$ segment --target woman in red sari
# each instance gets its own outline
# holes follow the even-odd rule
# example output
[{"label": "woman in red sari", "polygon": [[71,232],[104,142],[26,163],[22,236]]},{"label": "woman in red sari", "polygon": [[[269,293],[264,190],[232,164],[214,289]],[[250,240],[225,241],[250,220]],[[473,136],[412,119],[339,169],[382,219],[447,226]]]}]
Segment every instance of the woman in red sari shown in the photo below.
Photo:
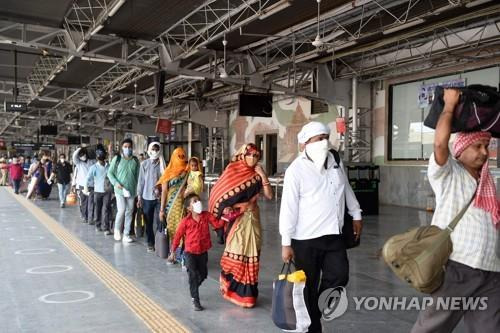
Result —
[{"label": "woman in red sari", "polygon": [[222,296],[226,299],[240,306],[250,308],[255,305],[258,294],[258,283],[259,261],[261,245],[261,227],[257,200],[262,189],[265,197],[269,199],[273,198],[273,192],[266,174],[261,166],[257,164],[260,159],[261,154],[254,144],[246,144],[238,151],[213,188],[209,201],[209,208],[211,213],[220,219],[224,211],[229,209],[239,212],[238,217],[230,223],[226,231],[226,246],[221,261],[220,285]]}]

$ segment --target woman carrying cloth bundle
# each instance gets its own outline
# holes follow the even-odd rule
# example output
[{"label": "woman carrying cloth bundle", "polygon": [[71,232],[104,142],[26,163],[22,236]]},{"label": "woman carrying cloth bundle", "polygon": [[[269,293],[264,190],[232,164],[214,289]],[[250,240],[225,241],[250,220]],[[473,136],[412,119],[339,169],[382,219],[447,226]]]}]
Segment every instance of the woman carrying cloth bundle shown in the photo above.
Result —
[{"label": "woman carrying cloth bundle", "polygon": [[183,148],[176,148],[172,153],[169,164],[163,173],[156,186],[161,185],[162,189],[160,210],[159,217],[162,222],[166,220],[167,229],[170,239],[173,239],[180,221],[184,217],[183,196],[187,180],[187,164],[185,152]]},{"label": "woman carrying cloth bundle", "polygon": [[255,305],[258,294],[258,282],[259,262],[261,243],[261,227],[257,200],[262,189],[265,197],[269,199],[273,198],[273,192],[266,174],[261,166],[257,164],[260,159],[260,152],[254,144],[245,144],[235,155],[212,190],[209,202],[210,212],[216,217],[220,219],[225,208],[231,208],[241,213],[229,227],[227,231],[226,246],[221,262],[220,288],[224,298],[240,306],[250,308]]}]

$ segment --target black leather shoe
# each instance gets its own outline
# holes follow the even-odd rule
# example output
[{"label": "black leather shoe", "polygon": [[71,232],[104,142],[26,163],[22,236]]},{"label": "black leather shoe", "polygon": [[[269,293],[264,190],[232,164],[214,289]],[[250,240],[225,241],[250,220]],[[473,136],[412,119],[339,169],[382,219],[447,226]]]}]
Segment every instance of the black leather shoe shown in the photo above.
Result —
[{"label": "black leather shoe", "polygon": [[204,309],[201,305],[199,300],[195,299],[192,300],[193,304],[193,309],[196,311],[203,311]]}]

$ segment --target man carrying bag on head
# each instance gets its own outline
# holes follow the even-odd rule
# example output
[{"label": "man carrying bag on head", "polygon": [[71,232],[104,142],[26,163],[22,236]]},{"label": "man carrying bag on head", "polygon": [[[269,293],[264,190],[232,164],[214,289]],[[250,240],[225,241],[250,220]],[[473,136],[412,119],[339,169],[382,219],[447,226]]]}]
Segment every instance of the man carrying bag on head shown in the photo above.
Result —
[{"label": "man carrying bag on head", "polygon": [[[445,105],[437,124],[435,133],[434,152],[429,159],[428,178],[436,196],[436,209],[431,224],[445,230],[451,221],[455,221],[455,227],[451,233],[452,252],[446,265],[442,284],[431,294],[435,301],[437,297],[487,297],[487,308],[483,310],[467,310],[447,311],[437,308],[437,301],[421,312],[412,330],[413,333],[430,332],[451,332],[462,318],[468,331],[473,332],[500,332],[500,257],[499,248],[500,224],[499,204],[496,195],[496,189],[488,165],[489,153],[487,149],[492,135],[487,132],[461,132],[457,134],[453,147],[453,156],[449,150],[449,144],[453,115],[460,96],[459,90],[446,89],[444,93]],[[464,214],[460,216],[466,206]]]},{"label": "man carrying bag on head", "polygon": [[289,262],[293,257],[298,270],[303,270],[306,276],[307,298],[306,304],[311,320],[311,325],[308,332],[322,332],[321,321],[321,314],[318,304],[319,295],[327,289],[346,285],[348,281],[349,267],[346,249],[346,243],[342,233],[344,221],[344,210],[347,203],[348,212],[353,218],[353,232],[358,240],[362,227],[360,206],[343,170],[342,162],[337,163],[332,153],[329,152],[329,140],[330,129],[322,123],[316,122],[310,122],[304,126],[297,136],[301,152],[286,171],[279,220],[279,228],[282,239],[282,257],[284,262]]}]

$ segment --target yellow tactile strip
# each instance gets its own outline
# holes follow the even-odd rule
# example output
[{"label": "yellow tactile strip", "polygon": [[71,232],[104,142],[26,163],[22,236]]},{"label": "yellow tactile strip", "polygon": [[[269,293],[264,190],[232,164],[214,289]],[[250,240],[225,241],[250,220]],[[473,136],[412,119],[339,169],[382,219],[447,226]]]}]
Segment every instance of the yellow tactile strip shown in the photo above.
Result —
[{"label": "yellow tactile strip", "polygon": [[23,197],[14,194],[12,190],[8,189],[9,193],[22,205],[37,217],[40,222],[57,238],[70,250],[111,290],[154,332],[190,332],[159,305],[153,301],[137,288],[132,283],[98,255],[98,254],[73,235],[47,214],[41,209]]}]

